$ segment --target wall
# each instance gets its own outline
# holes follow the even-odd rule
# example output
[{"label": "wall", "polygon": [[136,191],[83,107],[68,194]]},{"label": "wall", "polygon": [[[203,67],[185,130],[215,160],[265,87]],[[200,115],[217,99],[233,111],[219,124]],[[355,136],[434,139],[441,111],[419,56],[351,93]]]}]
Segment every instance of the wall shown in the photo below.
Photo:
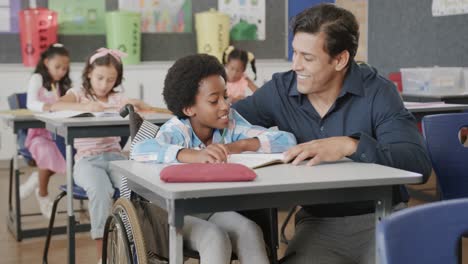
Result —
[{"label": "wall", "polygon": [[[258,59],[281,59],[286,58],[286,1],[280,0],[266,0],[266,40],[262,41],[237,41],[233,42],[234,45],[253,52]],[[191,29],[193,33],[174,33],[154,34],[146,33],[142,34],[142,49],[141,51],[142,61],[155,61],[174,60],[185,55],[196,53],[196,38],[195,29]],[[98,48],[106,45],[104,35],[90,35],[86,36],[70,35],[59,35],[59,42],[63,43],[71,52],[71,57],[73,62],[82,62],[93,51]],[[13,34],[2,33],[0,36],[0,63],[21,63],[21,55],[19,47],[19,36],[17,33]],[[192,7],[193,13],[203,12],[208,10],[212,7],[217,7],[217,0],[192,0]],[[118,9],[118,0],[106,0],[106,10],[110,11]],[[37,0],[37,6],[47,7],[47,0]],[[28,0],[21,0],[23,9],[27,7]]]},{"label": "wall", "polygon": [[385,75],[393,71],[397,71],[401,68],[407,67],[430,66],[451,66],[468,67],[468,14],[442,17],[432,17],[431,10],[432,0],[369,0],[369,30],[368,61]]}]

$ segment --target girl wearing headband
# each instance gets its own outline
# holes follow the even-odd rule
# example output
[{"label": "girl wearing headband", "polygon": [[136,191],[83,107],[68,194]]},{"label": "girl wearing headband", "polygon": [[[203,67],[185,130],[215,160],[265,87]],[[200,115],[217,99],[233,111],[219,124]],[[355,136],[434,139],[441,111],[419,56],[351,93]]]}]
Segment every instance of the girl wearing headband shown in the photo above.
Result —
[{"label": "girl wearing headband", "polygon": [[[121,152],[120,137],[107,137],[103,138],[85,138],[75,139],[74,146],[76,150],[74,170],[74,182],[85,190],[89,199],[88,205],[91,224],[91,237],[96,240],[99,259],[101,254],[104,225],[112,205],[112,199],[115,189],[120,187],[121,179],[120,175],[111,172],[108,165],[110,161],[128,159]],[[138,110],[151,110],[150,106],[137,99],[128,99],[116,88],[121,85],[123,74],[123,66],[120,58],[127,55],[120,51],[103,48],[99,48],[88,60],[82,74],[82,88],[71,88],[59,101],[51,107],[53,111],[62,110],[72,110],[98,112],[108,109],[116,110],[128,103],[133,104]]]},{"label": "girl wearing headband", "polygon": [[249,52],[229,46],[225,51],[223,55],[223,63],[225,67],[227,78],[226,88],[228,97],[232,103],[233,103],[246,97],[246,90],[249,89],[252,93],[256,91],[257,87],[254,82],[249,79],[245,73],[246,67],[249,62],[255,75],[254,81],[256,78],[256,74],[255,59],[253,54]]}]

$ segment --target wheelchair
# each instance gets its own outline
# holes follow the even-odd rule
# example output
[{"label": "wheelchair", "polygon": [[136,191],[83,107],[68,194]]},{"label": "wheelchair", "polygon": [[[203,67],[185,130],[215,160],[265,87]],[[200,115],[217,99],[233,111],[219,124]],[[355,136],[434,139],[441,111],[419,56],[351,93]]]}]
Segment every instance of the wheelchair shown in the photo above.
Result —
[{"label": "wheelchair", "polygon": [[[143,232],[143,225],[148,224],[143,219],[148,216],[147,211],[148,207],[155,209],[159,207],[150,203],[143,198],[132,192],[128,189],[127,180],[123,178],[120,192],[121,196],[113,205],[112,211],[107,219],[104,230],[103,242],[102,261],[103,264],[109,263],[114,264],[124,263],[141,264],[160,264],[169,263],[168,254],[168,242],[151,243],[151,248],[147,243],[149,236],[156,236],[160,235],[168,239],[167,229],[155,230],[157,232]],[[271,263],[278,263],[277,257],[278,241],[277,209],[262,209],[242,212],[239,212],[257,223],[262,229],[266,243],[267,250]],[[123,117],[129,116],[130,130],[131,150],[135,143],[148,138],[154,138],[159,128],[156,126],[142,119],[134,110],[132,105],[127,105],[121,109],[120,114]],[[198,252],[186,249],[184,249],[184,257],[187,258],[199,259]],[[156,216],[150,215],[152,218],[167,219],[163,209],[159,209],[162,213]],[[232,260],[237,259],[233,253]]]}]

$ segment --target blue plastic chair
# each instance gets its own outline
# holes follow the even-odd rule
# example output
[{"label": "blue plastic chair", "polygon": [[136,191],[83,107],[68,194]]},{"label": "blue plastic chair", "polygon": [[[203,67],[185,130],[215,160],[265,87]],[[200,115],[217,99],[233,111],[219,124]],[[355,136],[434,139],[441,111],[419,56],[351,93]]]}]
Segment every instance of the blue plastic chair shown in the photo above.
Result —
[{"label": "blue plastic chair", "polygon": [[[18,154],[22,156],[30,166],[35,166],[35,164],[34,159],[33,159],[31,154],[25,146],[25,141],[27,134],[28,129],[22,129],[17,132],[17,143],[19,147]],[[27,93],[16,93],[9,96],[8,97],[8,102],[10,110],[25,109],[26,107]]]},{"label": "blue plastic chair", "polygon": [[386,264],[402,264],[411,263],[438,264],[442,263],[446,264],[461,263],[461,237],[468,232],[468,198],[458,199],[436,202],[402,210],[391,215],[381,221],[377,227],[377,244],[379,263]]},{"label": "blue plastic chair", "polygon": [[[58,204],[62,198],[67,195],[67,185],[60,185],[59,188],[61,192],[55,197],[53,204],[51,217],[49,223],[47,236],[44,248],[43,257],[43,262],[44,264],[48,263],[48,251],[52,234]],[[85,190],[79,186],[74,184],[73,187],[73,198],[80,201],[89,200]],[[113,200],[119,198],[120,194],[118,189],[116,188],[113,196]]]},{"label": "blue plastic chair", "polygon": [[[59,188],[60,192],[54,200],[52,208],[51,219],[50,217],[48,228],[46,240],[43,252],[43,264],[48,264],[48,252],[52,235],[53,233],[55,218],[57,211],[58,204],[62,198],[67,195],[67,185],[60,185]],[[83,201],[88,200],[88,197],[85,190],[81,187],[75,184],[73,184],[72,194],[74,199],[79,200],[83,206]],[[119,189],[116,188],[113,197],[114,200],[119,198],[120,194]],[[56,142],[60,150],[62,144],[64,144],[63,138],[60,137],[61,141]],[[86,228],[81,230],[75,230],[75,232],[80,231],[86,231]],[[76,152],[73,148],[73,157]],[[61,151],[63,156],[65,153]],[[80,209],[80,211],[84,209]]]},{"label": "blue plastic chair", "polygon": [[468,113],[452,113],[450,114],[442,114],[425,116],[422,121],[423,133],[431,160],[433,168],[437,177],[438,189],[442,200],[448,199],[468,197],[468,148],[463,146],[458,137],[458,133],[462,127],[468,127]]}]

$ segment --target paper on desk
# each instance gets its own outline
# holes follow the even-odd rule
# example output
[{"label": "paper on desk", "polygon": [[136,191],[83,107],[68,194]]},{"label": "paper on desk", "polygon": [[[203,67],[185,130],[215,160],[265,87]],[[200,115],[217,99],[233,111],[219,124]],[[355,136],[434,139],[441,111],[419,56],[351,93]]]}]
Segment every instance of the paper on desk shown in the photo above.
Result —
[{"label": "paper on desk", "polygon": [[108,117],[119,116],[119,112],[85,112],[81,111],[65,110],[67,111],[62,111],[43,113],[35,114],[35,117],[36,116],[53,119],[73,118],[78,117]]}]

